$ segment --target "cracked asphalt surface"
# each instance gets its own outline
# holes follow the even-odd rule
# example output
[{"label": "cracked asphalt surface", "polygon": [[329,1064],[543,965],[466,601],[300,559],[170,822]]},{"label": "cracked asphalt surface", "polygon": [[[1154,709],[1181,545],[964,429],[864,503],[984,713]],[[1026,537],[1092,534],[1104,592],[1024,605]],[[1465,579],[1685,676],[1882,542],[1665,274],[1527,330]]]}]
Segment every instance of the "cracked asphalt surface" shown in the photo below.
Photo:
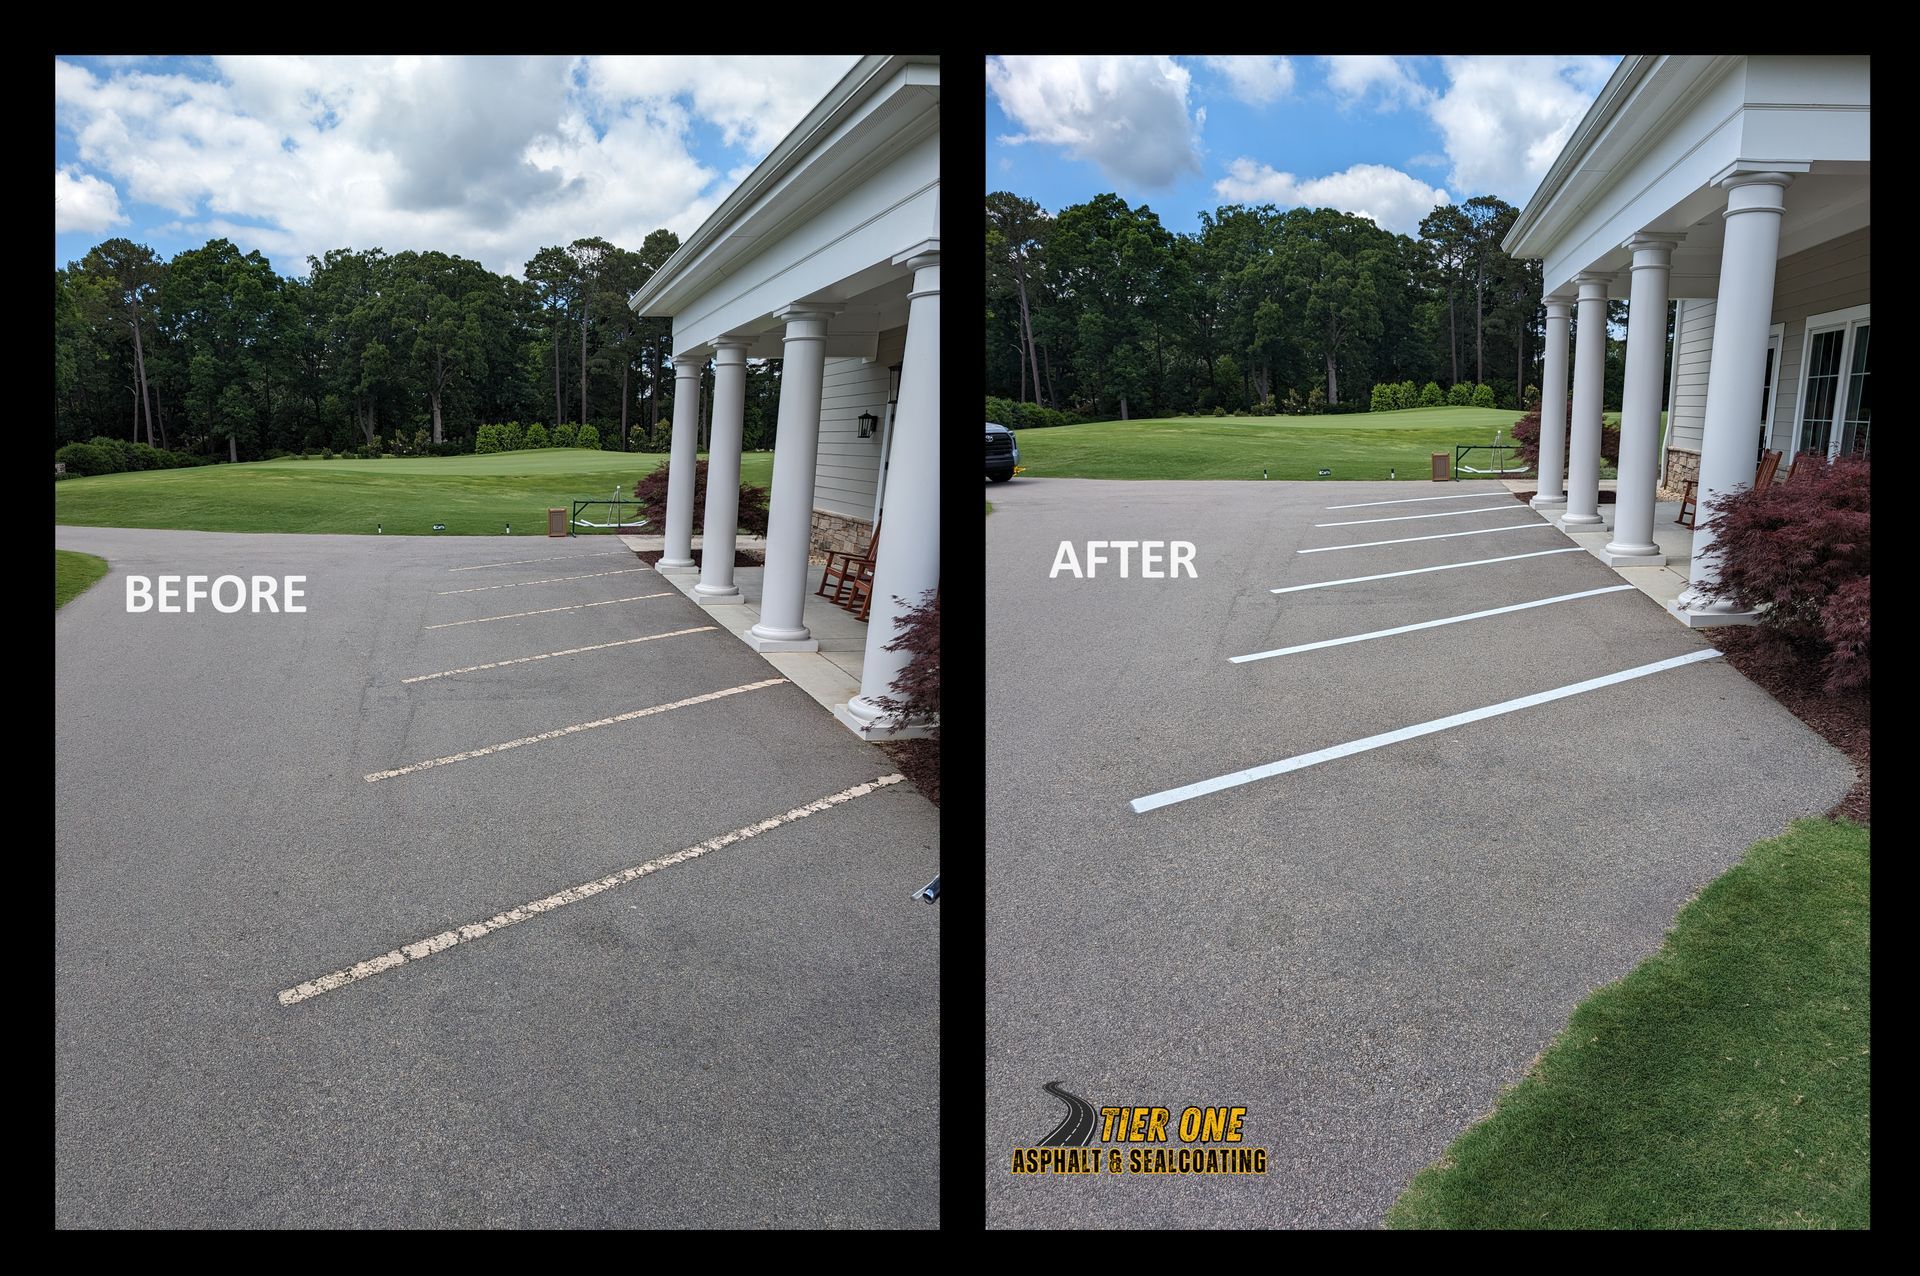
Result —
[{"label": "cracked asphalt surface", "polygon": [[[1276,595],[1277,587],[1562,547],[1572,542],[1551,527],[1301,556],[1303,548],[1540,522],[1528,509],[1330,529],[1313,524],[1420,512],[1419,504],[1330,512],[1331,505],[1472,491],[1510,500],[1499,485],[1045,480],[997,485],[987,521],[986,1176],[989,1227],[1375,1227],[1407,1181],[1519,1078],[1579,1001],[1653,953],[1682,903],[1758,841],[1840,799],[1853,777],[1848,761],[1722,660],[1707,661],[1136,815],[1126,803],[1152,792],[1701,649],[1705,644],[1636,590],[1236,666],[1230,657],[1619,584],[1617,575],[1583,552]],[[1060,1121],[1053,1080],[1100,1105],[1246,1105],[1246,1143],[1271,1150],[1264,1178],[1012,1176],[1010,1149],[1033,1146]],[[1185,538],[1197,544],[1198,580],[1048,579],[1060,541]]]},{"label": "cracked asphalt surface", "polygon": [[[706,840],[893,771],[889,761],[788,683],[369,785],[366,774],[773,676],[768,665],[722,629],[402,686],[403,677],[711,623],[652,571],[456,595],[439,591],[622,568],[609,556],[452,572],[454,566],[606,552],[606,541],[247,535],[56,527],[56,545],[105,556],[112,574],[56,615],[56,869],[55,1218],[60,1227],[929,1227],[938,1226],[938,910],[912,897],[939,869],[936,809],[901,783],[459,947],[285,1008],[278,991],[445,930]],[[165,573],[307,575],[307,615],[128,615],[124,576]],[[656,599],[429,631],[424,625],[648,593]]]}]

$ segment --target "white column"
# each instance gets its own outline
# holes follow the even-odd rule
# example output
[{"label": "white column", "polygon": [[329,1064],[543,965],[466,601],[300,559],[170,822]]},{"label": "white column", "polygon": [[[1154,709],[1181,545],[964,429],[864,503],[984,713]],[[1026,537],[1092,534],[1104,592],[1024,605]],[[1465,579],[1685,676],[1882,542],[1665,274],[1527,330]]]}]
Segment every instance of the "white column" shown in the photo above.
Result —
[{"label": "white column", "polygon": [[1671,254],[1682,236],[1640,234],[1627,242],[1633,254],[1622,406],[1620,447],[1613,538],[1604,550],[1604,559],[1612,566],[1663,566],[1666,560],[1652,536],[1658,474],[1660,403],[1664,381]]},{"label": "white column", "polygon": [[940,437],[940,333],[939,240],[929,240],[893,260],[914,271],[886,498],[885,529],[878,551],[860,694],[845,706],[835,706],[836,717],[863,736],[887,733],[902,725],[874,701],[892,693],[894,680],[910,659],[905,653],[884,650],[899,636],[895,621],[905,609],[919,604],[923,593],[939,586]]},{"label": "white column", "polygon": [[676,353],[673,359],[675,382],[664,553],[655,570],[665,574],[691,574],[696,570],[691,545],[693,508],[696,497],[697,446],[700,379],[704,359],[692,352]]},{"label": "white column", "polygon": [[1709,602],[1700,587],[1718,579],[1718,566],[1711,560],[1714,538],[1708,526],[1713,498],[1754,483],[1754,431],[1760,416],[1765,361],[1769,340],[1784,191],[1793,178],[1781,172],[1737,173],[1719,183],[1729,192],[1709,369],[1689,584],[1674,605],[1675,613],[1691,627],[1752,623],[1755,613],[1737,610],[1732,602]]},{"label": "white column", "polygon": [[819,645],[805,625],[803,613],[806,594],[828,312],[794,306],[777,312],[786,324],[760,621],[752,626],[745,640],[758,651],[818,651]]},{"label": "white column", "polygon": [[1574,280],[1579,285],[1570,450],[1568,464],[1567,507],[1558,524],[1567,531],[1602,531],[1603,523],[1598,511],[1598,486],[1601,457],[1601,424],[1605,373],[1608,276],[1582,273]]},{"label": "white column", "polygon": [[731,335],[714,341],[715,369],[700,580],[695,586],[694,599],[703,605],[741,604],[744,600],[734,581],[734,566],[746,377],[745,358],[747,339]]},{"label": "white column", "polygon": [[1538,492],[1530,503],[1534,508],[1560,508],[1567,504],[1563,481],[1563,468],[1566,451],[1566,417],[1570,320],[1572,313],[1572,302],[1550,298],[1546,300],[1545,342],[1539,441]]}]

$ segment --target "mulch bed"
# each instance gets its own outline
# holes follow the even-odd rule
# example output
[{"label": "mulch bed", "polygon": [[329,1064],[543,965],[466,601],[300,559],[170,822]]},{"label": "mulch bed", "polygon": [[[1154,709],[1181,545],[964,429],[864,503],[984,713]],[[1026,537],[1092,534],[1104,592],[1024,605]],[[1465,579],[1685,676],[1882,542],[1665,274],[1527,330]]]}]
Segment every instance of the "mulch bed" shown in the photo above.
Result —
[{"label": "mulch bed", "polygon": [[[764,565],[763,557],[759,554],[746,551],[736,550],[734,558],[734,567],[755,567]],[[651,565],[657,564],[664,556],[664,550],[636,551],[638,559]],[[696,548],[690,552],[694,562],[698,566],[703,563],[703,550]]]},{"label": "mulch bed", "polygon": [[877,746],[887,753],[899,771],[936,807],[940,804],[940,742],[934,738],[877,742]]},{"label": "mulch bed", "polygon": [[[1598,493],[1598,504],[1616,504],[1616,491],[1602,489]],[[1531,501],[1538,491],[1522,491],[1514,493],[1515,498],[1523,503]]]},{"label": "mulch bed", "polygon": [[1775,699],[1829,743],[1846,754],[1856,767],[1857,777],[1851,791],[1827,816],[1870,825],[1870,696],[1865,692],[1837,694],[1823,691],[1824,675],[1815,662],[1772,641],[1758,628],[1730,627],[1704,631],[1704,635],[1738,671],[1767,690]]}]

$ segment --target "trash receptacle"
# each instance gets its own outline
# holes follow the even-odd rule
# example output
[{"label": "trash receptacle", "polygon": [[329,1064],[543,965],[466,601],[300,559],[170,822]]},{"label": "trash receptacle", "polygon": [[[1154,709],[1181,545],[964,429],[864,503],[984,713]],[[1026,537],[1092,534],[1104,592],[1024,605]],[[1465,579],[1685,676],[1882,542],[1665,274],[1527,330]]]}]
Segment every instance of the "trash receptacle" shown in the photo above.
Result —
[{"label": "trash receptacle", "polygon": [[567,521],[568,511],[563,508],[550,508],[547,512],[548,537],[565,537],[568,533]]},{"label": "trash receptacle", "polygon": [[1451,467],[1450,456],[1446,453],[1434,453],[1432,457],[1432,477],[1434,481],[1449,481],[1451,477]]}]

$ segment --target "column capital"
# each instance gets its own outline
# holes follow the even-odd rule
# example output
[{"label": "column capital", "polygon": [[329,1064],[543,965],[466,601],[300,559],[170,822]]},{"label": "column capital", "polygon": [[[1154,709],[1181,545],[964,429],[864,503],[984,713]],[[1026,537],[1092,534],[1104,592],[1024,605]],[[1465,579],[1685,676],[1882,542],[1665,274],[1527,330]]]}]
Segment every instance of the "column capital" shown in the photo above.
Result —
[{"label": "column capital", "polygon": [[715,338],[712,342],[715,365],[742,365],[745,361],[745,353],[755,340],[754,334],[734,333]]},{"label": "column capital", "polygon": [[1583,272],[1575,276],[1573,282],[1579,287],[1579,301],[1584,302],[1594,300],[1606,301],[1612,278],[1610,274],[1595,272]]},{"label": "column capital", "polygon": [[[1663,232],[1659,233],[1641,232],[1630,237],[1622,246],[1634,253],[1634,261],[1631,268],[1636,270],[1653,267],[1669,268],[1671,252],[1685,239],[1684,232]],[[1642,260],[1642,254],[1646,255],[1647,260]]]},{"label": "column capital", "polygon": [[831,319],[843,307],[811,303],[793,303],[776,309],[773,313],[775,317],[789,324],[799,321],[817,320],[824,321]]},{"label": "column capital", "polygon": [[916,270],[924,265],[938,265],[940,242],[939,237],[931,237],[892,257],[890,265],[905,265]]},{"label": "column capital", "polygon": [[1722,214],[1723,218],[1730,218],[1741,213],[1758,212],[1781,213],[1784,208],[1784,190],[1793,180],[1792,175],[1781,172],[1753,172],[1749,173],[1736,173],[1716,181],[1715,186],[1727,192],[1728,204]]},{"label": "column capital", "polygon": [[704,358],[690,351],[672,354],[672,365],[676,379],[697,379],[703,370]]},{"label": "column capital", "polygon": [[1574,299],[1562,298],[1547,298],[1544,302],[1547,319],[1571,319],[1576,304]]}]

